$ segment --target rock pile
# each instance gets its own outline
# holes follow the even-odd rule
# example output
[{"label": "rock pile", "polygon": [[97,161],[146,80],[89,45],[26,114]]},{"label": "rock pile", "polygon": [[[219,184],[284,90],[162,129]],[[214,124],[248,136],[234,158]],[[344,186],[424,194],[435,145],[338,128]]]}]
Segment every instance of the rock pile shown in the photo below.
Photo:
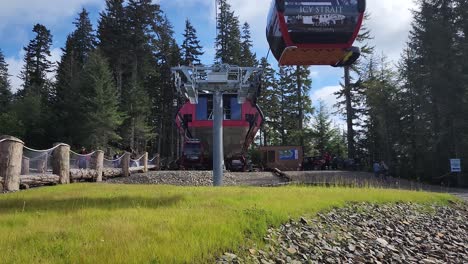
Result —
[{"label": "rock pile", "polygon": [[267,246],[265,251],[253,249],[249,249],[246,257],[240,258],[232,254],[226,254],[219,259],[217,263],[260,263],[264,264],[297,263],[421,263],[425,264],[440,263],[468,263],[468,206],[464,205],[440,206],[424,206],[413,204],[380,205],[356,204],[343,209],[336,209],[326,214],[319,214],[316,219],[309,219],[301,218],[300,222],[291,221],[277,229],[270,229],[265,239]]}]

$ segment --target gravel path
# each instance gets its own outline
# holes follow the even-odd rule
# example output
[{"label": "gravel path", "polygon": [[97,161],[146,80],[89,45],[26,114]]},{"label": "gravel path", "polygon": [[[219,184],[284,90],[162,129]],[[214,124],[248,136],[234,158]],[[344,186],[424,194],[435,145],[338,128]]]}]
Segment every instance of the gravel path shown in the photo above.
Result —
[{"label": "gravel path", "polygon": [[[108,183],[133,184],[161,184],[185,186],[212,186],[213,184],[211,171],[156,171],[140,174],[134,174],[126,178],[116,178],[107,180]],[[223,183],[227,186],[243,185],[252,186],[272,186],[280,184],[283,182],[280,178],[269,172],[245,173],[236,173],[226,172],[224,174]]]},{"label": "gravel path", "polygon": [[304,263],[420,263],[428,264],[435,263],[468,263],[468,205],[434,206],[426,207],[414,204],[371,205],[367,204],[357,204],[341,209],[336,209],[326,214],[320,214],[314,219],[306,219],[302,218],[299,222],[291,221],[277,229],[269,229],[268,234],[265,238],[267,250],[249,249],[246,257],[240,258],[235,255],[227,253],[219,259],[217,263],[291,263],[295,264]]}]

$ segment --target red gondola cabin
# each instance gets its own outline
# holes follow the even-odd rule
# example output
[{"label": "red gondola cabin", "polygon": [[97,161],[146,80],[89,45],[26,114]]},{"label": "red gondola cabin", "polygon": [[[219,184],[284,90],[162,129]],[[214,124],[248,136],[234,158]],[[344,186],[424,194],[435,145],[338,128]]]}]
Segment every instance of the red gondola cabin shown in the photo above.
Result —
[{"label": "red gondola cabin", "polygon": [[273,0],[268,19],[266,34],[272,53],[281,65],[330,65],[336,67],[350,65],[360,57],[360,49],[352,46],[358,34],[362,24],[366,4],[365,0]]}]

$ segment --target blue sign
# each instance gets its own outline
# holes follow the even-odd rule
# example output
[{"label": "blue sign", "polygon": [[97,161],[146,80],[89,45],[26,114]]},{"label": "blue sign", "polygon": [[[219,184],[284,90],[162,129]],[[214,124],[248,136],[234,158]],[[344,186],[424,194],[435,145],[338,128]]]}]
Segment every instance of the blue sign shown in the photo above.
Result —
[{"label": "blue sign", "polygon": [[459,173],[462,172],[461,165],[461,160],[459,159],[452,159],[450,160],[451,168],[451,172]]},{"label": "blue sign", "polygon": [[299,158],[299,154],[298,150],[280,150],[279,153],[279,159],[282,160],[298,160]]}]

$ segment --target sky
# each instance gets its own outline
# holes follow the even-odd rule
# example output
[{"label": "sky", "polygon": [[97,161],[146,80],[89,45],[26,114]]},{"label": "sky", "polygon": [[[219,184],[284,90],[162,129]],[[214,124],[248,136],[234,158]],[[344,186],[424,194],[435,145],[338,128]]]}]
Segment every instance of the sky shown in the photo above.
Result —
[{"label": "sky", "polygon": [[[50,29],[53,36],[52,61],[58,61],[67,36],[74,28],[73,22],[82,8],[86,8],[90,13],[95,29],[101,12],[105,6],[105,0],[0,0],[0,49],[4,52],[9,68],[13,90],[20,89],[21,83],[18,76],[23,66],[23,49],[33,37],[32,29],[35,23],[43,24]],[[367,23],[374,38],[371,42],[375,47],[378,54],[385,54],[393,63],[397,62],[406,42],[412,19],[411,10],[417,8],[413,0],[393,0],[389,1],[375,0],[367,0],[367,10],[371,13],[371,18]],[[189,18],[196,29],[205,53],[202,58],[202,63],[211,64],[214,59],[214,41],[216,33],[215,22],[215,0],[152,0],[159,4],[173,25],[176,38],[181,45],[185,23],[185,19]],[[254,49],[258,57],[266,56],[269,48],[265,35],[266,21],[271,0],[228,0],[241,23],[248,22],[251,27]],[[313,82],[311,96],[315,105],[321,99],[330,109],[335,104],[336,99],[333,93],[338,90],[344,70],[327,66],[314,66],[310,68]],[[269,59],[273,65],[278,64],[270,54]],[[337,124],[343,122],[336,119]]]}]

